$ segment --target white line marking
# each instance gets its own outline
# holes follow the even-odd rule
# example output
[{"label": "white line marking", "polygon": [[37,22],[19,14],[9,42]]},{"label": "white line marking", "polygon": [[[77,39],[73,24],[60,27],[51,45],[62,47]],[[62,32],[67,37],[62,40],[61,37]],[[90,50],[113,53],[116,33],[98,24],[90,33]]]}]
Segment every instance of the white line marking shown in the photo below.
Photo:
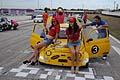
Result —
[{"label": "white line marking", "polygon": [[17,73],[15,76],[21,77],[25,77],[30,73],[21,72]]},{"label": "white line marking", "polygon": [[35,70],[39,70],[39,68],[38,68],[26,67],[29,65],[24,64],[22,65],[18,68],[23,69]]},{"label": "white line marking", "polygon": [[68,73],[65,75],[68,77],[76,77],[76,74]]},{"label": "white line marking", "polygon": [[41,73],[40,78],[45,79],[47,78],[47,75],[46,74],[42,74]]},{"label": "white line marking", "polygon": [[4,67],[0,67],[0,70],[4,69],[2,68]]},{"label": "white line marking", "polygon": [[86,78],[95,79],[95,76],[94,75],[90,75],[86,74],[85,77]]},{"label": "white line marking", "polygon": [[37,74],[38,70],[32,70],[28,73],[33,74]]},{"label": "white line marking", "polygon": [[104,80],[114,80],[113,77],[105,76],[104,75]]},{"label": "white line marking", "polygon": [[19,68],[17,69],[14,68],[9,71],[11,72],[19,72],[23,70]]},{"label": "white line marking", "polygon": [[120,44],[120,41],[111,35],[109,36],[118,43]]},{"label": "white line marking", "polygon": [[47,75],[51,75],[52,73],[53,72],[48,72]]},{"label": "white line marking", "polygon": [[87,80],[85,78],[81,77],[75,77],[75,80]]},{"label": "white line marking", "polygon": [[60,80],[61,75],[56,75],[55,80]]},{"label": "white line marking", "polygon": [[120,56],[120,49],[118,47],[112,46],[112,47]]}]

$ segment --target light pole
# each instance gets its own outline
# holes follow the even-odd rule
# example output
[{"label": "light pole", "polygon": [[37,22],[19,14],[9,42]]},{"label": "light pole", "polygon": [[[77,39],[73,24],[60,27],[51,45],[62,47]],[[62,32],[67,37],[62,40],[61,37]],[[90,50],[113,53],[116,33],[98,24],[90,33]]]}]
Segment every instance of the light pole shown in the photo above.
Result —
[{"label": "light pole", "polygon": [[37,2],[38,8],[39,10],[39,0]]},{"label": "light pole", "polygon": [[51,1],[51,10],[52,8],[52,0]]},{"label": "light pole", "polygon": [[1,0],[1,9],[3,6],[3,0]]},{"label": "light pole", "polygon": [[114,11],[116,6],[115,5],[116,5],[116,1],[114,1],[114,9]]}]

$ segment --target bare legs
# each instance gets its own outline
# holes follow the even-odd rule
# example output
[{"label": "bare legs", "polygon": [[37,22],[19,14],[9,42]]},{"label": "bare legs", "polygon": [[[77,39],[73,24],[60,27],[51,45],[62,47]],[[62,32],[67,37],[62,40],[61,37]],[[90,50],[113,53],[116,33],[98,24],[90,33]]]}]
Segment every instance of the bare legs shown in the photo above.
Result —
[{"label": "bare legs", "polygon": [[[81,47],[77,46],[75,47],[77,48],[71,47],[69,48],[71,53],[72,53],[72,61],[71,72],[73,73],[75,73],[73,72],[78,73],[79,68],[78,63],[79,65],[79,48]],[[77,64],[76,69],[74,72],[75,64]]]},{"label": "bare legs", "polygon": [[74,73],[74,69],[75,65],[74,67],[75,63],[74,60],[75,62],[75,51],[74,47],[71,47],[69,48],[72,55],[71,54],[72,58],[72,61],[71,72]]},{"label": "bare legs", "polygon": [[79,69],[79,64],[78,66],[79,62],[79,51],[80,47],[78,46],[76,46],[76,65],[77,63],[76,67],[76,71],[74,72],[78,73]]},{"label": "bare legs", "polygon": [[43,47],[47,45],[43,42],[39,43],[34,46],[34,51],[32,55],[31,55],[29,59],[23,62],[25,64],[31,62],[33,59],[33,62],[36,62],[38,60],[39,54],[39,50]]}]

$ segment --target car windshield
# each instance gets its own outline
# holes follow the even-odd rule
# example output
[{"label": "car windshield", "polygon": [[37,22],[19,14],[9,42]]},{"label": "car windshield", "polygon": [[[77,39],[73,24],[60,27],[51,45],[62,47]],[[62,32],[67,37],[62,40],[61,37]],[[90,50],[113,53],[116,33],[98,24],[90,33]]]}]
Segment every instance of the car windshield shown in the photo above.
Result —
[{"label": "car windshield", "polygon": [[42,18],[42,15],[38,15],[40,16],[36,16],[36,18]]}]

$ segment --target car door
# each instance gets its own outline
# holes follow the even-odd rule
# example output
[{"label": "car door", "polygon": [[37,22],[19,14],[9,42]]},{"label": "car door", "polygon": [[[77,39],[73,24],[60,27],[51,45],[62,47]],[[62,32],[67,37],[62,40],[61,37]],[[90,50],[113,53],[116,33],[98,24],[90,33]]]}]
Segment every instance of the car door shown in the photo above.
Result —
[{"label": "car door", "polygon": [[41,34],[43,31],[43,24],[42,23],[40,24],[34,24],[34,26],[32,32],[30,36],[30,46],[33,48],[34,45],[40,42],[43,38],[41,38]]},{"label": "car door", "polygon": [[108,29],[103,29],[106,30],[105,36],[104,37],[102,36],[101,38],[101,33],[98,32],[98,29],[92,29],[90,32],[89,30],[86,38],[85,41],[85,46],[86,50],[89,54],[90,58],[97,57],[102,57],[104,55],[108,54],[110,49],[110,45],[109,36]]}]

